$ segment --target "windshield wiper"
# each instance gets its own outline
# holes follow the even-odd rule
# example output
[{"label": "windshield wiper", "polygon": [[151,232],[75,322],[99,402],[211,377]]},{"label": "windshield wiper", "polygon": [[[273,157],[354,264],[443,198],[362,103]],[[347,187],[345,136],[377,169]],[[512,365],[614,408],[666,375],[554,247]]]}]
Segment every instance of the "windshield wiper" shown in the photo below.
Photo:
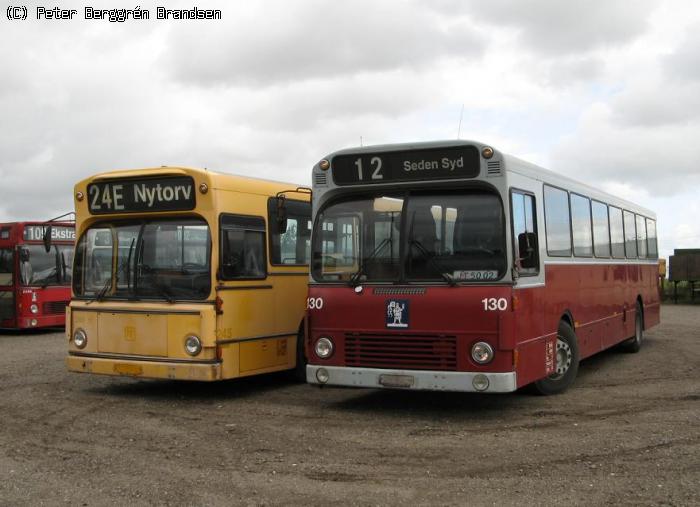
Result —
[{"label": "windshield wiper", "polygon": [[368,257],[362,260],[359,269],[353,274],[348,283],[349,286],[353,287],[357,285],[360,277],[364,274],[364,270],[367,262],[373,260],[379,253],[387,244],[391,244],[392,240],[387,237],[381,241]]},{"label": "windshield wiper", "polygon": [[175,301],[170,290],[166,285],[162,284],[154,284],[154,288],[158,289],[160,295],[162,295],[169,304],[173,304]]},{"label": "windshield wiper", "polygon": [[111,288],[112,282],[111,275],[105,282],[102,288],[96,293],[95,297],[89,300],[86,304],[90,304],[92,302],[97,301],[101,301],[105,296],[108,290]]},{"label": "windshield wiper", "polygon": [[456,280],[448,273],[444,272],[440,267],[435,261],[430,253],[427,249],[421,242],[416,239],[412,239],[409,243],[416,246],[423,256],[427,261],[428,265],[446,281],[451,287],[455,287],[457,284]]}]

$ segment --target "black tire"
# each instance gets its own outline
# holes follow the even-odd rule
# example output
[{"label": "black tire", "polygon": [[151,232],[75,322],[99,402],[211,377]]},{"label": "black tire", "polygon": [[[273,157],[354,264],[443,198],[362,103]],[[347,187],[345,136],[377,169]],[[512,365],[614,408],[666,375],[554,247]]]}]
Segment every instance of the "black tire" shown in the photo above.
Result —
[{"label": "black tire", "polygon": [[296,355],[296,365],[293,371],[293,376],[296,381],[304,383],[306,382],[306,373],[307,359],[305,353],[304,341],[305,337],[303,326],[299,331],[297,336]]},{"label": "black tire", "polygon": [[561,321],[558,329],[556,351],[556,371],[549,376],[534,383],[534,388],[539,394],[546,395],[551,395],[560,393],[566,390],[574,381],[577,375],[579,364],[579,352],[575,333],[571,326],[565,321]]},{"label": "black tire", "polygon": [[621,347],[625,352],[634,353],[639,352],[643,343],[643,317],[641,305],[637,301],[635,316],[635,334],[631,337],[623,342],[622,341]]}]

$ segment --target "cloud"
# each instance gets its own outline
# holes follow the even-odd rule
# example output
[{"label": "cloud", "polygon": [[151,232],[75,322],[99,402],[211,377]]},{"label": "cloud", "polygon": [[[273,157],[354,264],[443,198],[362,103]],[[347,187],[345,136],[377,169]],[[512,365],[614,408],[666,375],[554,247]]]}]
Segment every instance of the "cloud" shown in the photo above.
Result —
[{"label": "cloud", "polygon": [[325,79],[331,80],[363,73],[377,73],[411,69],[429,70],[437,61],[450,57],[464,59],[476,58],[483,52],[483,43],[471,23],[440,14],[416,2],[374,2],[367,0],[328,3],[320,0],[293,2],[271,0],[251,3],[244,9],[226,9],[227,22],[205,26],[192,25],[172,33],[171,45],[163,57],[163,64],[177,80],[199,86],[268,87],[298,81]]},{"label": "cloud", "polygon": [[463,2],[446,2],[456,9],[467,9],[477,19],[498,27],[509,26],[517,31],[519,40],[533,51],[548,57],[586,53],[596,49],[613,47],[627,44],[641,36],[648,29],[648,19],[651,15],[654,4],[651,0],[611,0],[604,2],[573,2],[546,0],[532,0],[525,2],[502,0],[492,0],[485,2],[473,0],[466,7]]}]

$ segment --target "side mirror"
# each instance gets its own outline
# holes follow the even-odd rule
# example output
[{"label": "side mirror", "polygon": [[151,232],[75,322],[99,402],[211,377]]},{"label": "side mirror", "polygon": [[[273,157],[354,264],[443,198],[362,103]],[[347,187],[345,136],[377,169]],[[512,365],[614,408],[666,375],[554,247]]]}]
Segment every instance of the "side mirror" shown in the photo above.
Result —
[{"label": "side mirror", "polygon": [[277,207],[276,211],[277,219],[277,230],[279,234],[284,234],[287,230],[287,225],[288,217],[285,196],[281,195],[277,197]]},{"label": "side mirror", "polygon": [[49,253],[51,249],[52,231],[52,225],[49,225],[44,228],[43,242],[44,246],[46,252]]},{"label": "side mirror", "polygon": [[518,252],[520,263],[520,267],[527,269],[538,268],[538,261],[536,253],[537,249],[537,238],[535,232],[526,232],[518,235]]}]

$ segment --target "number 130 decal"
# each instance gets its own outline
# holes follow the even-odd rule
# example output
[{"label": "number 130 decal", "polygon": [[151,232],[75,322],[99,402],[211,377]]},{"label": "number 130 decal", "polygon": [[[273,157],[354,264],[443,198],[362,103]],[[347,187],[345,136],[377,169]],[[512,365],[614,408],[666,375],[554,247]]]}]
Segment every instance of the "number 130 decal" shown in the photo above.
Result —
[{"label": "number 130 decal", "polygon": [[310,297],[308,298],[307,299],[307,309],[314,310],[314,309],[319,310],[323,308],[324,302],[323,298],[320,297],[316,298]]},{"label": "number 130 decal", "polygon": [[480,301],[483,303],[485,311],[503,311],[507,310],[508,306],[508,301],[504,298],[485,298]]}]

